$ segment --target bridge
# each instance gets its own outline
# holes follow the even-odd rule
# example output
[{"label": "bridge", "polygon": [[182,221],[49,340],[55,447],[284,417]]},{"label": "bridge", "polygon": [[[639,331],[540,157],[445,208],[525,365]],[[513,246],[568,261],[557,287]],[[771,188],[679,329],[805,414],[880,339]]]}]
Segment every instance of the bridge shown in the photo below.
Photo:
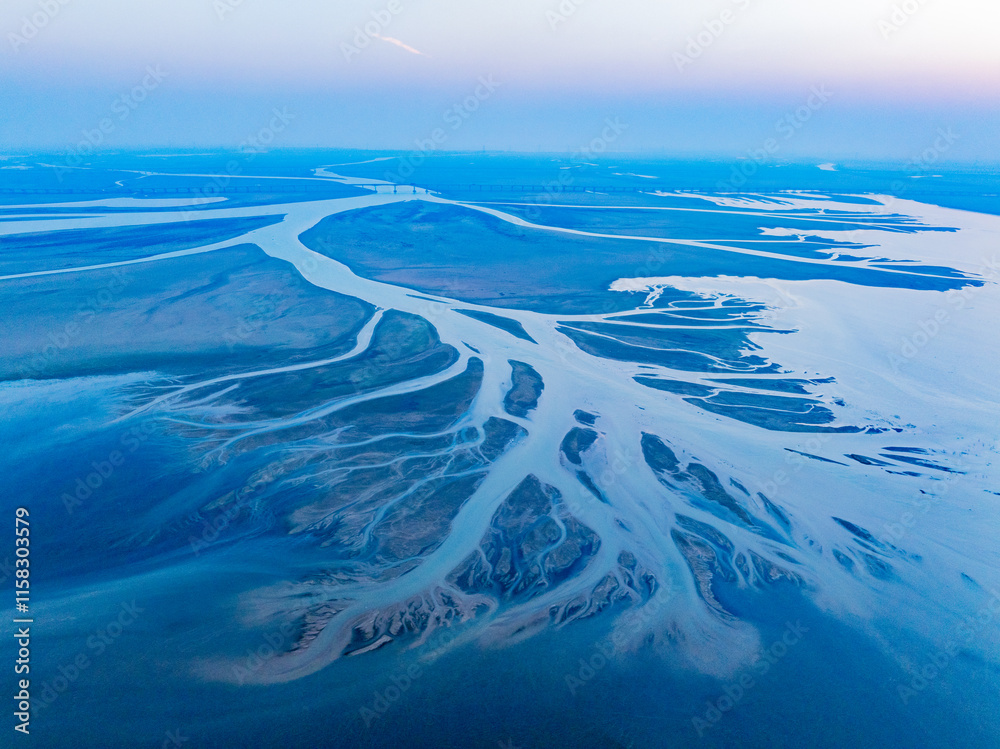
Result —
[{"label": "bridge", "polygon": [[653,185],[633,186],[611,185],[543,185],[515,184],[509,185],[484,183],[480,184],[406,185],[376,183],[346,184],[332,181],[327,182],[298,185],[223,186],[209,185],[198,187],[129,187],[125,186],[82,188],[0,188],[0,195],[34,195],[181,196],[211,197],[224,195],[329,193],[333,188],[354,187],[371,190],[378,193],[406,194],[471,192],[480,193],[584,193],[588,192],[611,193],[627,193],[650,192],[660,189]]},{"label": "bridge", "polygon": [[[504,194],[627,193],[677,192],[677,184],[665,185],[650,184],[636,185],[563,185],[557,183],[548,185],[528,184],[451,184],[423,185],[371,183],[346,184],[329,180],[318,180],[307,184],[289,185],[226,186],[208,185],[197,187],[132,187],[124,186],[81,188],[0,188],[0,195],[68,195],[114,197],[132,196],[185,197],[211,197],[232,195],[307,194],[328,194],[346,187],[355,187],[385,194],[467,193]],[[953,190],[921,190],[915,186],[900,194],[916,198],[925,195],[945,197],[973,197],[996,198],[998,194]],[[724,194],[735,196],[769,194],[767,189],[746,192],[733,189]],[[686,189],[685,194],[718,194],[714,190]]]}]

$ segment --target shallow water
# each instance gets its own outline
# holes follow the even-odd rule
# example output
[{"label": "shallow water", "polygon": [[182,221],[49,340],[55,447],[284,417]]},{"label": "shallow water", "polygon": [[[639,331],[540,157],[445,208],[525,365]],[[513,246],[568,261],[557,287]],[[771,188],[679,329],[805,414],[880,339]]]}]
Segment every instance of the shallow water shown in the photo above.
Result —
[{"label": "shallow water", "polygon": [[[998,296],[997,217],[865,193],[817,195],[803,177],[761,195],[647,193],[566,196],[574,208],[551,208],[552,198],[469,203],[438,194],[342,192],[333,161],[298,156],[287,175],[330,182],[331,195],[230,199],[197,205],[202,235],[188,205],[95,204],[72,216],[40,216],[30,195],[0,223],[0,292],[6,299],[1,396],[7,507],[29,506],[32,518],[34,728],[46,746],[160,746],[179,730],[196,746],[689,746],[996,746],[1000,674],[997,534]],[[156,185],[203,181],[213,162],[187,158]],[[528,184],[552,171],[551,162],[511,159],[499,168]],[[485,178],[478,166],[450,162],[443,176],[466,184]],[[134,165],[91,174],[96,186]]]}]

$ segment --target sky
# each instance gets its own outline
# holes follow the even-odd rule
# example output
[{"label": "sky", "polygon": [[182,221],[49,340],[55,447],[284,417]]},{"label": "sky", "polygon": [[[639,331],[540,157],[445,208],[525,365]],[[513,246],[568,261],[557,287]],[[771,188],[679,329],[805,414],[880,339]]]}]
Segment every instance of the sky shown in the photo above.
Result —
[{"label": "sky", "polygon": [[609,152],[741,156],[778,144],[781,157],[912,161],[934,147],[942,160],[996,164],[1000,150],[1000,2],[990,0],[141,0],[4,0],[0,16],[0,152],[73,151],[86,142],[102,149],[237,147],[251,138],[265,139],[269,147],[334,147],[384,149],[579,151],[596,143]]}]

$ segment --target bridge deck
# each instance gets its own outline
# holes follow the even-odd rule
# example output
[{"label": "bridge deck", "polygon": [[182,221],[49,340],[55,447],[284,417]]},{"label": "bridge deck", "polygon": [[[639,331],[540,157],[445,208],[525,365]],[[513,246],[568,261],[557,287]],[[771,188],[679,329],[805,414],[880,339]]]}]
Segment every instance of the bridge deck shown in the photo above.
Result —
[{"label": "bridge deck", "polygon": [[58,195],[186,195],[207,196],[238,194],[275,194],[327,193],[334,188],[347,186],[392,193],[433,192],[490,192],[533,193],[598,192],[607,193],[650,192],[659,189],[654,186],[645,185],[641,187],[572,185],[568,186],[473,184],[437,185],[391,185],[371,183],[348,185],[332,182],[328,184],[318,184],[290,186],[286,185],[243,187],[161,187],[151,188],[129,187],[97,188],[0,188],[0,194],[9,195],[45,194]]}]

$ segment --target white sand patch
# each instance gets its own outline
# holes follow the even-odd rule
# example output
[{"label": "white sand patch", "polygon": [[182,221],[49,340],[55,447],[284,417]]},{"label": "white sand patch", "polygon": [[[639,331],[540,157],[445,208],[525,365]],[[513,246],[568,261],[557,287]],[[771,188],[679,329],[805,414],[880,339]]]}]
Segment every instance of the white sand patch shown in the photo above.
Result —
[{"label": "white sand patch", "polygon": [[613,175],[618,176],[622,176],[635,177],[649,179],[658,179],[658,177],[650,175],[646,175],[634,173],[622,173],[614,172]]},{"label": "white sand patch", "polygon": [[174,198],[145,198],[123,197],[96,200],[52,203],[20,204],[9,206],[13,208],[51,208],[56,207],[79,208],[133,208],[137,209],[186,207],[226,202],[226,197]]}]

